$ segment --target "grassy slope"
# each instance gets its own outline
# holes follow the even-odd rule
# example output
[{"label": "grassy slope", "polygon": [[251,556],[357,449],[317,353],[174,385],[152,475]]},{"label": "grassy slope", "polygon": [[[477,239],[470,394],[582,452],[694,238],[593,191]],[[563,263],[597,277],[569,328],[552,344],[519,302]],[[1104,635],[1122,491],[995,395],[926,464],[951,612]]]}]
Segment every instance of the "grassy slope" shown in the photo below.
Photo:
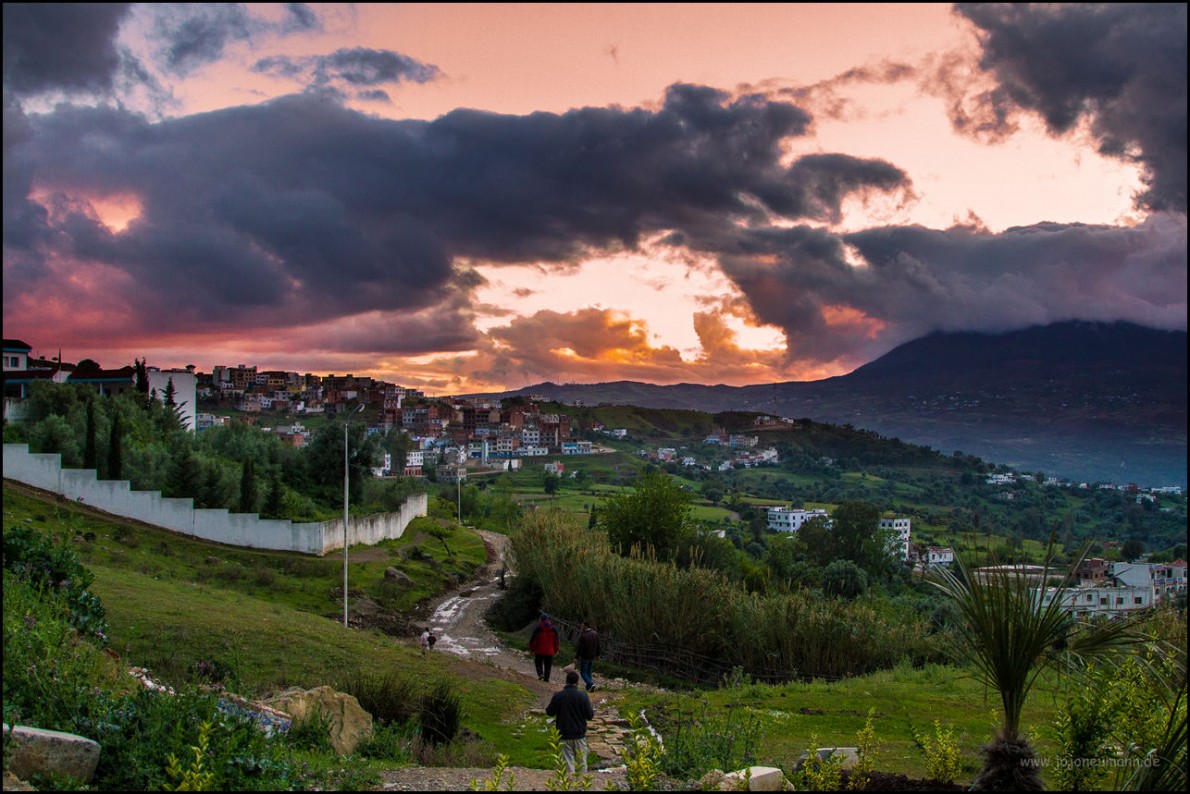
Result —
[{"label": "grassy slope", "polygon": [[[50,531],[95,532],[96,540],[79,544],[96,576],[93,588],[107,608],[112,644],[128,664],[146,666],[168,681],[179,682],[198,660],[217,661],[233,671],[240,692],[255,695],[287,686],[333,684],[356,671],[396,671],[426,682],[443,675],[459,681],[467,716],[463,723],[518,765],[546,766],[545,737],[539,722],[524,715],[534,699],[528,690],[490,666],[440,654],[422,655],[410,642],[368,631],[348,630],[322,614],[333,614],[338,606],[329,595],[331,577],[318,566],[323,562],[341,574],[341,560],[231,549],[108,517],[59,500],[39,498],[5,483],[4,525],[27,521]],[[878,768],[924,777],[924,760],[912,742],[912,729],[931,730],[934,718],[956,727],[966,761],[963,783],[973,778],[979,748],[991,735],[991,710],[997,702],[952,668],[935,667],[922,670],[898,669],[840,682],[745,687],[741,701],[768,714],[769,722],[759,761],[788,768],[815,734],[823,746],[852,745],[870,707],[877,708],[876,734],[883,743]],[[280,565],[270,584],[209,578],[199,582],[181,572],[202,570],[207,556],[239,560],[249,563],[275,558],[310,565],[290,575]],[[676,702],[677,694],[631,690],[621,712],[642,707],[653,716]],[[1025,725],[1048,726],[1053,701],[1039,691],[1026,710]],[[392,564],[390,559],[356,563],[351,576],[362,578],[374,567]],[[712,703],[724,706],[736,696],[726,689],[705,693]],[[139,546],[127,548],[113,539],[130,530],[136,532]],[[433,551],[438,540],[418,540],[424,551]],[[462,534],[448,540],[454,550],[465,543]],[[169,556],[162,555],[162,541],[174,549]]]}]

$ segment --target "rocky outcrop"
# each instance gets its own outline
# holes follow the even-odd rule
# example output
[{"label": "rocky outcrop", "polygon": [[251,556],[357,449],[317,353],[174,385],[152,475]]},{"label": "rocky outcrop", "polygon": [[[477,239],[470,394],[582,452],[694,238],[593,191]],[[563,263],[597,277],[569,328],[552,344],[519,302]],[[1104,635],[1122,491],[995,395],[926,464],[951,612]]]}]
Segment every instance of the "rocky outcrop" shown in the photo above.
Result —
[{"label": "rocky outcrop", "polygon": [[326,685],[309,690],[294,688],[286,690],[273,697],[266,699],[264,703],[289,715],[295,725],[316,715],[330,719],[330,742],[339,755],[351,755],[372,732],[372,716],[361,707],[354,696],[337,691]]},{"label": "rocky outcrop", "polygon": [[79,782],[88,782],[94,773],[99,761],[100,745],[94,741],[74,734],[23,726],[11,727],[4,723],[6,751],[6,766],[11,773],[21,780],[27,780],[35,773],[54,773],[68,776]]}]

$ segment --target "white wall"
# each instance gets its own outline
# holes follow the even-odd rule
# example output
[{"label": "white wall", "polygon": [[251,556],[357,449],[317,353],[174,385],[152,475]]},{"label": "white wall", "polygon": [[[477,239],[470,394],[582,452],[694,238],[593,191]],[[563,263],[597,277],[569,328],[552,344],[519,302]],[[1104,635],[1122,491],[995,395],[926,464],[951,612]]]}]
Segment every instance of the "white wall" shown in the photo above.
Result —
[{"label": "white wall", "polygon": [[[5,444],[3,452],[4,477],[55,493],[109,513],[223,544],[307,553],[320,555],[343,547],[343,519],[320,523],[296,523],[286,520],[261,519],[255,514],[230,513],[225,509],[194,509],[191,498],[166,498],[156,491],[131,491],[129,481],[100,481],[91,469],[61,469],[59,454],[33,454],[25,444]],[[412,518],[428,514],[427,494],[416,494],[408,498],[398,512],[353,518],[349,522],[350,544],[374,544],[386,539],[400,538]]]}]

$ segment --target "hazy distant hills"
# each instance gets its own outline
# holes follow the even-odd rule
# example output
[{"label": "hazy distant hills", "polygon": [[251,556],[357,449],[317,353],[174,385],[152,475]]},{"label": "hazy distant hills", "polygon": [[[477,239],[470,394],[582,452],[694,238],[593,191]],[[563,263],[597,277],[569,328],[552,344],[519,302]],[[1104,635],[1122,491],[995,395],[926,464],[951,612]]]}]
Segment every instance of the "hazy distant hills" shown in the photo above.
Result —
[{"label": "hazy distant hills", "polygon": [[1077,479],[1159,485],[1186,485],[1187,333],[1149,329],[1126,323],[1069,322],[999,334],[939,332],[903,345],[847,375],[814,382],[791,382],[741,387],[691,385],[658,386],[628,381],[582,385],[537,384],[508,395],[534,393],[565,402],[628,404],[658,408],[679,408],[713,412],[729,410],[752,411],[859,427],[949,453],[958,450],[1018,468]]}]

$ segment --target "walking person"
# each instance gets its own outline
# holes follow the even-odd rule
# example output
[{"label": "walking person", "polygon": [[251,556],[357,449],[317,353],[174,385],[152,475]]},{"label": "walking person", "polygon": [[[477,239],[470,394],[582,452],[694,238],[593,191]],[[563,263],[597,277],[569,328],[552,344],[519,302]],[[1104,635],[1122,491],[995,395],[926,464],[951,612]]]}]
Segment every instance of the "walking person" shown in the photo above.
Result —
[{"label": "walking person", "polygon": [[554,658],[560,650],[560,640],[558,632],[547,614],[543,613],[529,638],[529,647],[534,656],[534,662],[538,678],[545,682],[549,682]]},{"label": "walking person", "polygon": [[566,674],[566,682],[563,689],[554,694],[546,709],[546,714],[555,718],[555,724],[561,738],[561,752],[570,773],[574,773],[577,765],[581,773],[586,774],[588,770],[587,755],[587,721],[594,718],[594,711],[587,694],[578,688],[579,675],[575,672],[571,671]]},{"label": "walking person", "polygon": [[585,684],[587,693],[594,691],[598,688],[593,679],[593,665],[600,657],[600,644],[598,632],[588,622],[584,621],[580,624],[581,632],[577,642],[576,654],[579,662],[579,671]]},{"label": "walking person", "polygon": [[423,655],[434,645],[436,639],[430,630],[427,627],[420,636],[419,640]]}]

